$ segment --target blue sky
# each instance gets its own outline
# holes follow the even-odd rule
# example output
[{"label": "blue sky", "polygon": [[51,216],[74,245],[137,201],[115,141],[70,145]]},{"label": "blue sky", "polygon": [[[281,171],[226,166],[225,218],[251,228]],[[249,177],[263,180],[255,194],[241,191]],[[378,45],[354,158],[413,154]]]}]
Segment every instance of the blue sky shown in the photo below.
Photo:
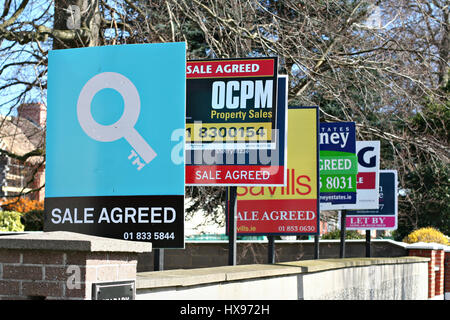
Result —
[{"label": "blue sky", "polygon": [[[18,81],[26,82],[36,78],[38,74],[45,70],[45,66],[36,64],[37,59],[33,55],[34,52],[39,52],[41,48],[45,52],[51,48],[51,41],[43,42],[39,43],[39,46],[33,42],[23,45],[11,42],[7,40],[3,40],[0,44],[0,70],[4,69],[0,76],[0,108],[0,113],[4,115],[8,114],[15,115],[16,110],[11,108],[17,107],[17,102],[21,103],[28,102],[41,102],[46,103],[46,90],[38,88],[34,88],[24,97],[17,98],[26,87],[26,84],[17,84],[8,88],[2,88],[8,83]],[[21,25],[20,29],[24,31],[33,31],[33,26],[28,22],[33,19],[37,19],[36,24],[41,24],[52,27],[53,6],[49,6],[49,0],[30,0],[27,6],[20,16],[16,23]],[[22,1],[12,1],[10,11],[6,18],[10,18]],[[20,61],[26,62],[26,65],[6,67],[7,66]],[[41,80],[38,86],[46,83],[46,76],[40,78]],[[8,28],[12,29],[16,26],[13,25]],[[0,7],[3,11],[3,2]],[[5,21],[0,20],[0,24]]]}]

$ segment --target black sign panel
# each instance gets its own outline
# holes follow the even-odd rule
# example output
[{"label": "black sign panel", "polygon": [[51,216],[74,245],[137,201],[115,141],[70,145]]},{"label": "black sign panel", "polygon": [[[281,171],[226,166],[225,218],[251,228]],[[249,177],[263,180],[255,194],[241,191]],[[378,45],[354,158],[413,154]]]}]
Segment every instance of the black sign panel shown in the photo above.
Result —
[{"label": "black sign panel", "polygon": [[278,57],[254,57],[252,58],[196,60],[187,61],[186,81],[186,185],[221,185],[225,186],[236,185],[283,185],[285,175],[284,164],[279,161],[283,155],[275,151],[280,143],[278,132],[279,99],[287,100],[287,77],[282,77],[285,84],[279,92]]},{"label": "black sign panel", "polygon": [[357,210],[347,211],[346,224],[347,229],[352,230],[358,229],[375,230],[393,230],[397,229],[398,221],[398,213],[397,170],[380,170],[379,176],[380,180],[379,189],[379,208],[377,209]]},{"label": "black sign panel", "polygon": [[272,136],[271,132],[276,126],[277,78],[278,61],[276,57],[259,58],[222,59],[210,60],[193,60],[187,62],[186,83],[187,94],[186,99],[186,142],[204,144],[245,142],[252,143],[267,141],[271,142]]},{"label": "black sign panel", "polygon": [[92,300],[135,300],[135,281],[123,281],[119,282],[99,283],[92,283]]},{"label": "black sign panel", "polygon": [[395,216],[397,213],[397,192],[396,194],[397,187],[396,182],[397,184],[396,176],[394,172],[384,172],[381,169],[380,174],[379,201],[379,209],[352,210],[347,212],[347,215],[378,215]]},{"label": "black sign panel", "polygon": [[151,242],[154,248],[184,248],[184,196],[130,196],[76,197],[58,197],[45,199],[45,208],[46,212],[44,224],[44,231],[65,231],[126,240]]}]

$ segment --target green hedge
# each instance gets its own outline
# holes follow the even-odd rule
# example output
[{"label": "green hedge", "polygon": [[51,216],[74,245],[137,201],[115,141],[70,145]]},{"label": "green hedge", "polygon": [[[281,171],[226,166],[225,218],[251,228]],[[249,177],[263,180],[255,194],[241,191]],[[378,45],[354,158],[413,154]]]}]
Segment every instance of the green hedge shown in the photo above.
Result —
[{"label": "green hedge", "polygon": [[23,231],[24,231],[25,227],[21,222],[21,219],[22,213],[14,211],[0,211],[0,231],[18,232]]},{"label": "green hedge", "polygon": [[25,231],[43,231],[44,217],[44,211],[42,210],[32,210],[22,214],[21,218],[21,222],[24,226],[25,227]]},{"label": "green hedge", "polygon": [[[359,233],[355,230],[346,230],[345,235],[345,239],[365,239],[365,235],[363,235]],[[341,231],[338,229],[333,231],[332,231],[322,235],[321,239],[329,239],[327,240],[334,239],[340,239],[340,235]]]}]

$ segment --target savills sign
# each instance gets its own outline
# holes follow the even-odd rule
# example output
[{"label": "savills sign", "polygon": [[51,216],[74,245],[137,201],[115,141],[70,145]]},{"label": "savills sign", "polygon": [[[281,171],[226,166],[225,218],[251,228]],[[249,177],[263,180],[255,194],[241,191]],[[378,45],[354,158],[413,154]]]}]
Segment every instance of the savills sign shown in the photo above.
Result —
[{"label": "savills sign", "polygon": [[237,188],[237,231],[239,235],[246,234],[253,235],[260,234],[283,235],[308,234],[315,234],[319,232],[319,217],[318,182],[319,174],[318,165],[319,161],[318,120],[318,107],[288,107],[288,140],[287,159],[288,169],[285,186],[276,186],[258,187],[246,186]]}]

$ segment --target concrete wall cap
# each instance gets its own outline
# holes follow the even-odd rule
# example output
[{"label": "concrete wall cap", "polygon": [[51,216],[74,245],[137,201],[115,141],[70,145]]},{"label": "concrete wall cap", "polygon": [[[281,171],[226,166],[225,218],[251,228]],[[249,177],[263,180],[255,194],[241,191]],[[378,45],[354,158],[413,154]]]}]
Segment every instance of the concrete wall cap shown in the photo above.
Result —
[{"label": "concrete wall cap", "polygon": [[416,242],[418,243],[409,244],[407,247],[407,249],[422,249],[439,250],[443,250],[448,246],[446,246],[442,244],[434,243]]},{"label": "concrete wall cap", "polygon": [[413,263],[426,263],[431,260],[429,258],[405,256],[406,257],[372,258],[356,258],[334,259],[304,260],[286,262],[282,262],[274,264],[258,264],[227,266],[205,268],[189,269],[180,269],[160,271],[142,272],[137,274],[136,288],[141,290],[166,287],[179,287],[194,286],[207,283],[237,281],[252,279],[282,276],[298,274],[319,272],[336,269],[377,265],[402,264]]},{"label": "concrete wall cap", "polygon": [[42,250],[65,251],[103,252],[123,252],[136,253],[151,252],[152,247],[151,243],[145,242],[130,241],[115,239],[86,235],[72,232],[58,231],[52,232],[30,233],[15,235],[0,236],[0,249],[23,249]]}]

